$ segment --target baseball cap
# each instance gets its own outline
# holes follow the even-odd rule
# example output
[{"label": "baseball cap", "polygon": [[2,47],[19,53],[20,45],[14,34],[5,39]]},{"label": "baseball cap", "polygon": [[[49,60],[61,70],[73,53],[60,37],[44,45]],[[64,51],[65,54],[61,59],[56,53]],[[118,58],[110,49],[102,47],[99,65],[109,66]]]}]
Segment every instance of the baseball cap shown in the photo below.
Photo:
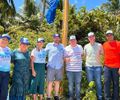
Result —
[{"label": "baseball cap", "polygon": [[30,43],[28,39],[29,38],[25,38],[23,37],[20,39],[20,43],[28,45],[30,45]]},{"label": "baseball cap", "polygon": [[113,34],[113,31],[112,30],[108,30],[106,33],[106,35],[109,34]]},{"label": "baseball cap", "polygon": [[70,40],[76,40],[76,36],[75,35],[71,35],[69,39]]},{"label": "baseball cap", "polygon": [[60,34],[53,34],[53,37],[60,37]]},{"label": "baseball cap", "polygon": [[11,38],[8,34],[2,34],[4,35],[0,36],[0,38],[7,38],[9,42]]},{"label": "baseball cap", "polygon": [[93,32],[89,32],[88,35],[89,36],[87,37],[94,36],[94,33]]},{"label": "baseball cap", "polygon": [[45,42],[44,38],[39,38],[38,37],[37,42]]}]

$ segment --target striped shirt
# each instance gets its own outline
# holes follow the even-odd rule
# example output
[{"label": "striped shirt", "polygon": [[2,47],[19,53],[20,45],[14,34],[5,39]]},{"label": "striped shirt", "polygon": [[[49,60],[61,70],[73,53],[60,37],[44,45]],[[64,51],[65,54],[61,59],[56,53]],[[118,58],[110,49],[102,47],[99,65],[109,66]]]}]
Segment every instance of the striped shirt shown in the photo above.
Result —
[{"label": "striped shirt", "polygon": [[77,72],[82,71],[82,58],[83,50],[82,46],[77,44],[77,46],[73,47],[70,46],[70,45],[65,48],[65,55],[64,53],[65,58],[69,58],[71,60],[68,62],[66,62],[66,71],[68,71]]}]

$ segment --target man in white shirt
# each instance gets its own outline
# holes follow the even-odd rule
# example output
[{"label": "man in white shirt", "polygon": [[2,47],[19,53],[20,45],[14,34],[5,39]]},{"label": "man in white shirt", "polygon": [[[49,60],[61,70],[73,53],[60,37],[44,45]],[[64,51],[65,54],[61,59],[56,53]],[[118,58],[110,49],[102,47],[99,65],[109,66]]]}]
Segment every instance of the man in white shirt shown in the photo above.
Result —
[{"label": "man in white shirt", "polygon": [[73,35],[71,35],[69,41],[70,46],[69,44],[65,49],[65,58],[66,66],[66,70],[68,81],[69,96],[69,100],[73,100],[74,98],[74,89],[73,91],[74,87],[74,83],[75,85],[75,90],[76,100],[80,100],[80,87],[82,72],[82,60],[83,50],[82,46],[77,44],[77,41],[75,36]]},{"label": "man in white shirt", "polygon": [[88,37],[89,43],[85,45],[84,49],[84,53],[86,60],[85,67],[86,65],[87,76],[88,82],[95,81],[97,89],[97,92],[98,100],[102,100],[102,88],[101,81],[102,67],[101,60],[101,56],[103,53],[103,49],[101,44],[96,42],[95,41],[95,36],[93,32],[89,32],[91,33],[88,33]]}]

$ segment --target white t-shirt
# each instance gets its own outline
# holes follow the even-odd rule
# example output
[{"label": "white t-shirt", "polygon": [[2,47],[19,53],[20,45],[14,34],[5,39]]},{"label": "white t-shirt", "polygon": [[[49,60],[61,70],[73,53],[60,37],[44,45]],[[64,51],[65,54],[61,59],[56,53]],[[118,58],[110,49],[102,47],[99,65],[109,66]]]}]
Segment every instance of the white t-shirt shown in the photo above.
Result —
[{"label": "white t-shirt", "polygon": [[70,60],[70,62],[67,62],[66,65],[66,71],[68,71],[77,72],[82,71],[82,58],[83,50],[82,46],[77,44],[77,46],[73,47],[70,46],[70,45],[65,48],[65,56],[64,54],[65,58],[69,58]]},{"label": "white t-shirt", "polygon": [[46,51],[43,49],[42,48],[39,52],[37,49],[38,48],[34,48],[31,53],[32,54],[30,55],[35,57],[34,63],[45,63],[46,61]]}]

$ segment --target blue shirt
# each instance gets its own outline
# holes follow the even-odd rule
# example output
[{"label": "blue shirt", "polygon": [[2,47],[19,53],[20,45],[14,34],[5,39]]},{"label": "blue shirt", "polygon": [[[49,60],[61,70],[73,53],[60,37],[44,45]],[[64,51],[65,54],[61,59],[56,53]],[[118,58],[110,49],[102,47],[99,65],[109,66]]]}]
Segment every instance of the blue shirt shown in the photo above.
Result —
[{"label": "blue shirt", "polygon": [[11,52],[9,48],[7,47],[4,48],[0,47],[0,71],[5,72],[9,72],[10,70],[10,66],[11,56]]},{"label": "blue shirt", "polygon": [[55,69],[59,69],[63,67],[64,53],[64,46],[61,44],[55,45],[55,43],[48,43],[46,46],[45,50],[47,51],[48,55],[48,62],[47,66]]}]

